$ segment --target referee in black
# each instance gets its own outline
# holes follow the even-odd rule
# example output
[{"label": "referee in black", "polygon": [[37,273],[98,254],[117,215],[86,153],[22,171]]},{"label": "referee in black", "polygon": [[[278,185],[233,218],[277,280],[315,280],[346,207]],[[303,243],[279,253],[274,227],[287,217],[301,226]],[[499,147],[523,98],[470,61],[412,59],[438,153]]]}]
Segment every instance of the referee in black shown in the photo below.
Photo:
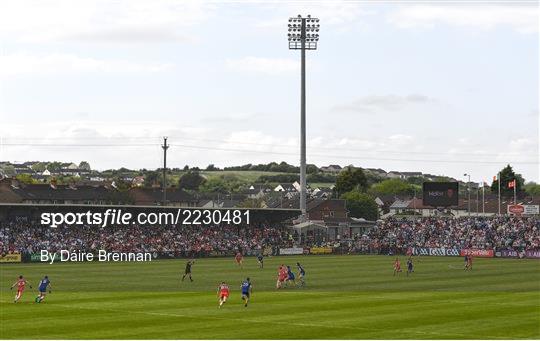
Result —
[{"label": "referee in black", "polygon": [[191,273],[191,269],[194,262],[194,260],[188,260],[186,264],[185,271],[184,275],[182,276],[182,280],[183,282],[185,278],[187,275],[192,283],[193,281]]}]

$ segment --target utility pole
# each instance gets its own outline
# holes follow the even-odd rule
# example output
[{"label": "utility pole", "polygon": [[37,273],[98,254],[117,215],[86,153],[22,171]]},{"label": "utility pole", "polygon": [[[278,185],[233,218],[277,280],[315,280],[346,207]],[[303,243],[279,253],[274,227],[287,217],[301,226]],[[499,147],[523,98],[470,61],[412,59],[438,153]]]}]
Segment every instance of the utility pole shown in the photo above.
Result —
[{"label": "utility pole", "polygon": [[471,212],[471,194],[470,181],[470,177],[471,175],[466,173],[466,174],[463,175],[468,177],[467,189],[468,195],[468,215],[470,218]]},{"label": "utility pole", "polygon": [[498,176],[498,214],[500,217],[501,213],[501,174],[499,171]]},{"label": "utility pole", "polygon": [[479,214],[479,187],[477,184],[476,199],[476,216],[480,215]]},{"label": "utility pole", "polygon": [[486,183],[482,182],[482,212],[485,217],[485,187]]},{"label": "utility pole", "polygon": [[162,205],[165,206],[166,206],[166,190],[167,186],[166,175],[166,162],[167,150],[169,147],[167,144],[167,137],[164,137],[164,142],[162,146],[162,147],[164,154],[163,163],[163,180],[162,184],[163,188],[163,201]]}]

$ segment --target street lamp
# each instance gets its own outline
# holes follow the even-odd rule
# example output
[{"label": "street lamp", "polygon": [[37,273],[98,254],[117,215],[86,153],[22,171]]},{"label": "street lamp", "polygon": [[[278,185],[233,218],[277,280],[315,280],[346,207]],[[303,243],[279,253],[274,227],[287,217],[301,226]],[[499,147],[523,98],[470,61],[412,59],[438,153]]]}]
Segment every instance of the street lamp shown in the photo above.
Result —
[{"label": "street lamp", "polygon": [[312,18],[310,14],[306,17],[299,16],[289,18],[288,31],[289,50],[301,50],[301,128],[300,151],[300,207],[303,220],[307,219],[306,200],[306,107],[305,84],[305,50],[316,50],[319,37],[319,31],[320,27],[318,18]]},{"label": "street lamp", "polygon": [[471,205],[470,198],[470,174],[465,174],[463,175],[468,177],[467,189],[468,193],[468,216],[470,216]]}]

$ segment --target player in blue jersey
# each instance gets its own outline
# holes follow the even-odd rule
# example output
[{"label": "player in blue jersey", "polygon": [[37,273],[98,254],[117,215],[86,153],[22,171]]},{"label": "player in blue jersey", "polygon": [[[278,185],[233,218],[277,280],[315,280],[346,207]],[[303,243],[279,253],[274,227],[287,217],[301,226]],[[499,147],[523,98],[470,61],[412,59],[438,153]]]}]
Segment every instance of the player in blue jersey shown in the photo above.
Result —
[{"label": "player in blue jersey", "polygon": [[412,257],[409,257],[407,261],[407,276],[413,272],[414,272],[413,265]]},{"label": "player in blue jersey", "polygon": [[305,287],[305,271],[302,265],[298,262],[296,264],[298,269],[298,273],[299,285],[303,287],[304,285]]},{"label": "player in blue jersey", "polygon": [[243,281],[241,285],[242,299],[244,302],[244,306],[247,308],[250,297],[252,290],[252,285],[250,281],[250,280],[249,276],[245,281]]},{"label": "player in blue jersey", "polygon": [[44,299],[46,295],[47,291],[47,288],[49,288],[49,293],[51,293],[51,286],[48,276],[44,276],[44,277],[40,282],[38,286],[39,295],[36,297],[35,302],[37,303],[41,303]]},{"label": "player in blue jersey", "polygon": [[259,268],[261,268],[262,270],[263,266],[263,262],[264,258],[262,254],[262,253],[258,255],[257,258],[259,264]]},{"label": "player in blue jersey", "polygon": [[293,285],[296,285],[295,278],[295,276],[290,267],[291,266],[287,266],[287,281],[287,285],[292,282]]}]

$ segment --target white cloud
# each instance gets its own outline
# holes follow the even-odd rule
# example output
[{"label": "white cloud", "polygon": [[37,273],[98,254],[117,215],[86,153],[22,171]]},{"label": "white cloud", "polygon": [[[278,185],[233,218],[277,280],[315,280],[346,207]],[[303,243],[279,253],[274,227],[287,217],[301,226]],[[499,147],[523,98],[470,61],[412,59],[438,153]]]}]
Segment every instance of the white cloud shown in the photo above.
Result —
[{"label": "white cloud", "polygon": [[517,152],[524,152],[535,153],[537,157],[538,155],[538,150],[539,146],[537,138],[535,142],[535,140],[531,138],[518,138],[510,141],[509,145],[509,149],[512,151]]},{"label": "white cloud", "polygon": [[436,102],[436,100],[427,96],[419,94],[412,94],[404,96],[398,95],[391,94],[387,95],[374,95],[362,97],[350,103],[336,106],[333,109],[345,111],[367,112],[369,113],[377,111],[397,111],[411,105],[432,103]]},{"label": "white cloud", "polygon": [[0,12],[0,37],[7,37],[25,42],[43,42],[68,40],[91,41],[107,41],[132,43],[138,41],[142,42],[187,39],[184,32],[186,28],[206,21],[212,14],[215,6],[206,2],[187,0],[178,1],[166,0],[147,1],[143,0],[121,0],[113,1],[103,0],[83,1],[61,0],[43,0],[39,1],[25,0],[3,0]]},{"label": "white cloud", "polygon": [[146,64],[124,60],[108,60],[84,57],[67,54],[53,54],[41,56],[22,54],[14,54],[12,55],[0,56],[0,76],[29,75],[33,76],[38,75],[80,73],[96,72],[117,73],[161,72],[172,68],[174,64],[166,63],[150,63]]},{"label": "white cloud", "polygon": [[509,5],[505,6],[501,5],[459,5],[412,5],[404,6],[394,11],[390,12],[387,18],[388,22],[400,28],[431,28],[440,23],[454,26],[465,27],[471,27],[483,30],[490,30],[500,26],[506,26],[515,30],[520,33],[533,33],[538,32],[539,14],[538,5]]},{"label": "white cloud", "polygon": [[236,71],[259,72],[257,73],[275,74],[299,70],[299,64],[297,60],[280,58],[265,58],[249,56],[239,59],[229,59],[225,61],[226,67],[231,70]]}]

